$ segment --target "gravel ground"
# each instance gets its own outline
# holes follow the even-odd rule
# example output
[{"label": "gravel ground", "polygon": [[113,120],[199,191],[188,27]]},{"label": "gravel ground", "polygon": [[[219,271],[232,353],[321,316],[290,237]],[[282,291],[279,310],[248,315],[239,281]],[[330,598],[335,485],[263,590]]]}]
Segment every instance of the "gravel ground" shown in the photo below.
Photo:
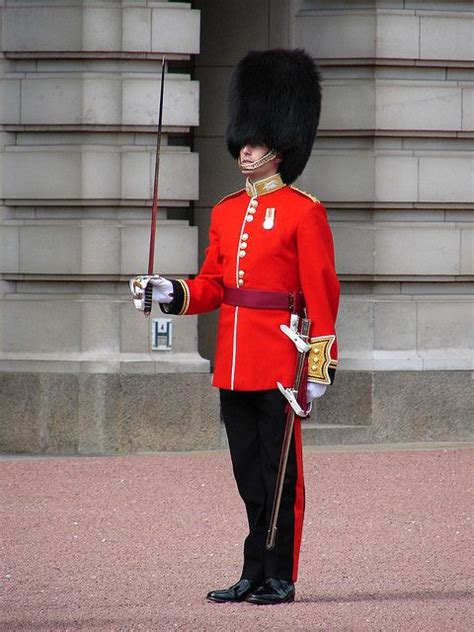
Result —
[{"label": "gravel ground", "polygon": [[242,546],[246,531],[242,506],[233,480],[227,452],[108,457],[0,458],[1,512],[1,630],[84,630],[125,631],[139,630],[254,631],[279,630],[468,632],[473,629],[472,570],[473,551],[472,510],[473,447],[430,450],[378,451],[369,450],[329,451],[304,450],[307,503],[296,603],[287,605],[214,604],[204,601],[208,590],[227,586],[239,578]]}]

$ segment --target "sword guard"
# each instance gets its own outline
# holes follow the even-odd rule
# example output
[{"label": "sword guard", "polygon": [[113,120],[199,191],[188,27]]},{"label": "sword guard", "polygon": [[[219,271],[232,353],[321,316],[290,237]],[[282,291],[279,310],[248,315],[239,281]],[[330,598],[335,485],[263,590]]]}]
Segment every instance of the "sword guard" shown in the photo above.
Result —
[{"label": "sword guard", "polygon": [[297,393],[291,388],[286,388],[279,382],[277,382],[277,386],[279,390],[288,402],[295,413],[298,417],[305,418],[310,415],[311,409],[311,404],[307,411],[304,411],[299,404],[296,398]]},{"label": "sword guard", "polygon": [[310,346],[301,336],[290,327],[284,324],[280,325],[281,331],[294,343],[299,353],[306,353],[310,350]]}]

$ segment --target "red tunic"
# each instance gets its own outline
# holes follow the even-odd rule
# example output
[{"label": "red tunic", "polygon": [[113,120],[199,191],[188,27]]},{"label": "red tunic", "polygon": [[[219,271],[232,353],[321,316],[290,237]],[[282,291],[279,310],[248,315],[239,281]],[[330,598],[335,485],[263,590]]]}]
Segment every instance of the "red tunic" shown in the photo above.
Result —
[{"label": "red tunic", "polygon": [[311,348],[308,365],[308,379],[325,384],[331,384],[337,362],[337,347],[335,328],[339,296],[339,283],[335,272],[333,242],[324,206],[311,196],[283,183],[277,174],[226,197],[215,206],[212,212],[208,246],[204,262],[199,273],[194,279],[173,281],[175,296],[173,303],[162,307],[167,313],[196,314],[220,308],[213,385],[222,388],[236,390],[259,390],[274,389],[278,380],[285,386],[293,385],[296,356],[296,347],[280,329],[280,324],[289,324],[289,311],[238,307],[222,303],[223,286],[291,292],[302,290],[306,303],[307,317],[311,319]]}]

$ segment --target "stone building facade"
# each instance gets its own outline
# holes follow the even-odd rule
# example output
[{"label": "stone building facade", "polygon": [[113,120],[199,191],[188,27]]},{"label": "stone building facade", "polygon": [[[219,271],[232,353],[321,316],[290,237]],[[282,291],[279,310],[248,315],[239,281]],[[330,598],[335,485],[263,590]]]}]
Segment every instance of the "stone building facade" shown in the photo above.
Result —
[{"label": "stone building facade", "polygon": [[226,87],[233,65],[250,48],[305,47],[322,65],[324,98],[321,125],[310,162],[297,185],[320,197],[327,207],[336,242],[337,268],[343,285],[338,331],[342,358],[335,383],[318,405],[317,418],[305,428],[306,442],[359,442],[472,439],[469,417],[472,391],[474,150],[474,8],[471,2],[291,0],[164,2],[144,1],[0,1],[2,28],[1,90],[0,327],[0,451],[101,452],[219,447],[221,440],[217,396],[209,384],[216,315],[173,319],[173,350],[151,351],[149,322],[134,311],[127,294],[126,278],[145,269],[161,57],[166,54],[165,110],[156,268],[163,274],[187,276],[196,272],[206,243],[210,208],[221,196],[241,187],[241,179],[223,144]]}]

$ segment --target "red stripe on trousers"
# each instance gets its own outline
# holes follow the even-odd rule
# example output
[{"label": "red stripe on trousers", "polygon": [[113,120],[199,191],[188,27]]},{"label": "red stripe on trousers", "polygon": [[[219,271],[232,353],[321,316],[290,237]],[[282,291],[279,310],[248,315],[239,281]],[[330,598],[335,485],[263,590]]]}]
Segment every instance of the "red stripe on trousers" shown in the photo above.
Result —
[{"label": "red stripe on trousers", "polygon": [[294,428],[294,436],[297,471],[297,477],[295,494],[294,513],[294,533],[293,556],[293,571],[292,582],[297,581],[299,556],[301,543],[305,503],[304,480],[303,473],[303,460],[301,434],[301,420],[295,417]]}]

